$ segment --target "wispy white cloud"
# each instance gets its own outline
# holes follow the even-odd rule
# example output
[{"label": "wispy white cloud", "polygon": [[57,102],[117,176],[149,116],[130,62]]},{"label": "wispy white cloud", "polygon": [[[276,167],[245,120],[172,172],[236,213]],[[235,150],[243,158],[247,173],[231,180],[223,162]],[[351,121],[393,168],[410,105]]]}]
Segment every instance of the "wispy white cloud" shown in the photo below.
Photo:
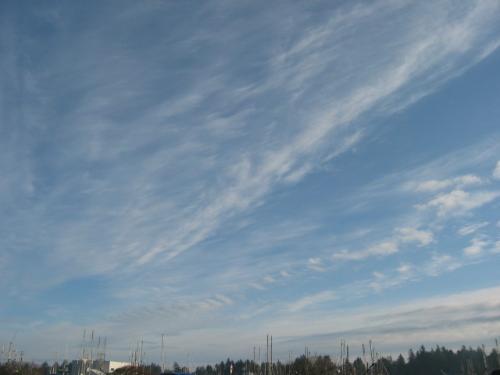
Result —
[{"label": "wispy white cloud", "polygon": [[453,271],[459,268],[463,265],[462,261],[448,254],[433,254],[430,260],[425,264],[424,269],[425,273],[431,276],[439,276],[441,273]]},{"label": "wispy white cloud", "polygon": [[421,230],[414,228],[408,227],[403,228],[396,229],[396,238],[399,242],[406,243],[416,242],[420,246],[426,246],[433,242],[434,239],[432,231]]},{"label": "wispy white cloud", "polygon": [[397,269],[398,273],[402,274],[403,275],[409,275],[411,274],[413,269],[412,265],[407,263],[402,263]]},{"label": "wispy white cloud", "polygon": [[264,282],[267,283],[274,283],[276,281],[272,276],[268,275],[266,275],[263,279]]},{"label": "wispy white cloud", "polygon": [[346,288],[351,293],[360,293],[360,290],[369,288],[378,293],[385,291],[385,290],[403,286],[406,284],[419,281],[429,277],[438,277],[441,275],[452,272],[471,264],[477,263],[477,258],[471,258],[466,256],[462,258],[448,254],[440,253],[432,253],[430,258],[418,264],[414,264],[406,262],[401,264],[393,270],[388,270],[384,272],[376,271],[372,273],[373,277],[357,285],[350,286],[355,289]]},{"label": "wispy white cloud", "polygon": [[233,300],[230,298],[226,296],[221,294],[217,294],[215,297],[224,303],[229,305],[233,303]]},{"label": "wispy white cloud", "polygon": [[462,215],[472,210],[491,202],[500,196],[500,192],[494,191],[485,191],[467,192],[463,190],[454,190],[450,192],[442,194],[436,196],[426,203],[417,205],[417,208],[422,209],[432,208],[437,210],[438,216],[442,217],[450,215]]},{"label": "wispy white cloud", "polygon": [[356,251],[342,250],[333,254],[332,258],[335,260],[362,260],[369,257],[376,256],[388,256],[399,252],[401,246],[408,244],[415,243],[420,247],[426,246],[433,242],[434,239],[433,232],[412,227],[403,227],[395,229],[392,237],[384,241],[379,242],[369,246],[365,249]]},{"label": "wispy white cloud", "polygon": [[[362,198],[367,199],[374,199],[395,194],[407,197],[409,192],[412,195],[417,192],[416,189],[423,181],[452,181],[463,176],[475,176],[483,182],[481,185],[488,185],[489,171],[492,162],[497,159],[497,156],[500,150],[498,139],[500,134],[495,133],[486,137],[479,141],[458,150],[454,150],[436,158],[429,159],[418,165],[408,168],[402,169],[384,176],[374,181],[356,194],[356,198],[358,201]],[[487,171],[487,176],[477,173],[478,170]],[[470,188],[475,188],[479,185],[471,185]],[[452,190],[456,190],[454,186],[450,185]],[[472,175],[470,171],[477,171]],[[461,188],[458,190],[466,190]]]},{"label": "wispy white cloud", "polygon": [[284,277],[289,277],[291,276],[290,273],[285,270],[281,270],[280,273],[281,276]]},{"label": "wispy white cloud", "polygon": [[224,295],[220,294],[217,294],[213,297],[207,298],[198,302],[197,302],[196,306],[201,309],[212,310],[221,308],[225,306],[232,305],[234,301],[230,298]]},{"label": "wispy white cloud", "polygon": [[475,257],[473,256],[478,256],[482,254],[485,247],[488,246],[489,242],[480,237],[476,237],[471,240],[470,245],[466,247],[463,251],[466,256]]},{"label": "wispy white cloud", "polygon": [[321,258],[316,257],[314,258],[309,258],[308,261],[307,265],[309,269],[319,272],[324,272],[325,270],[325,266],[324,268],[323,262]]},{"label": "wispy white cloud", "polygon": [[415,184],[414,190],[418,192],[433,192],[445,189],[453,186],[455,188],[460,188],[472,185],[478,185],[482,183],[482,179],[477,176],[473,175],[465,175],[457,177],[448,179],[440,180],[429,180]]},{"label": "wispy white cloud", "polygon": [[335,260],[361,260],[373,256],[386,256],[391,255],[398,252],[399,250],[397,242],[389,240],[390,241],[384,241],[370,246],[363,250],[357,251],[342,250],[333,254],[332,258]]},{"label": "wispy white cloud", "polygon": [[494,171],[493,169],[492,175],[494,179],[500,180],[500,161],[498,161],[496,165]]},{"label": "wispy white cloud", "polygon": [[497,254],[500,253],[500,241],[496,241],[493,249],[493,253]]},{"label": "wispy white cloud", "polygon": [[289,304],[288,308],[290,312],[296,312],[315,305],[322,303],[328,302],[333,300],[337,297],[333,291],[327,290],[303,297],[294,302]]},{"label": "wispy white cloud", "polygon": [[251,287],[258,290],[264,290],[266,289],[265,286],[260,283],[254,282],[250,282],[249,285]]},{"label": "wispy white cloud", "polygon": [[462,236],[466,236],[474,233],[482,228],[483,228],[489,225],[489,223],[485,221],[486,222],[483,222],[471,224],[466,225],[460,228],[457,232],[458,234]]}]

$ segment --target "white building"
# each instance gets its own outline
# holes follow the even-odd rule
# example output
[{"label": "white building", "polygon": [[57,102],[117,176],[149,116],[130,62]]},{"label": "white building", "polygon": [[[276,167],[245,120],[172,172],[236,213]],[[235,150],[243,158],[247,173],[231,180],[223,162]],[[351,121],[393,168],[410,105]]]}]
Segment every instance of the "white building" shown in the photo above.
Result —
[{"label": "white building", "polygon": [[72,362],[71,371],[71,375],[88,375],[95,372],[95,371],[90,371],[91,369],[104,374],[111,374],[117,369],[131,365],[127,362],[112,361],[106,360],[96,360],[91,362],[87,359],[83,360],[76,360]]},{"label": "white building", "polygon": [[109,373],[113,373],[116,369],[128,366],[131,364],[127,362],[111,361],[103,361],[101,369],[102,372],[109,374]]}]

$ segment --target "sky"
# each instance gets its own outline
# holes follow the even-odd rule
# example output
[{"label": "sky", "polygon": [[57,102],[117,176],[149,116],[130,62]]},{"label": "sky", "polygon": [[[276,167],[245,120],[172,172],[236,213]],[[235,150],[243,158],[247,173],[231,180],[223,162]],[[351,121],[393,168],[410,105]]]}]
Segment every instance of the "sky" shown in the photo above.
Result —
[{"label": "sky", "polygon": [[159,361],[161,334],[166,335],[167,363],[198,364],[233,358],[252,358],[253,347],[265,347],[266,334],[273,334],[274,359],[302,354],[306,345],[311,353],[338,355],[342,338],[355,354],[371,339],[381,354],[404,353],[411,347],[492,344],[500,332],[500,3],[496,0],[460,1],[227,1],[6,1],[0,3],[0,345],[13,341],[26,359],[37,361],[79,357],[84,330],[107,338],[109,358],[127,361],[130,349],[143,339],[147,361]]}]

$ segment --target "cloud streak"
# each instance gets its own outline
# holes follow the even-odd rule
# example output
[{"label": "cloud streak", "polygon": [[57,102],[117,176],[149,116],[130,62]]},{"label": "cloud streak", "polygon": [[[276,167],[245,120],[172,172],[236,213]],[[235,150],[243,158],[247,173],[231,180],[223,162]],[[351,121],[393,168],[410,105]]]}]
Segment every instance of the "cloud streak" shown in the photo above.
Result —
[{"label": "cloud streak", "polygon": [[482,206],[495,200],[500,196],[500,192],[493,191],[468,192],[461,190],[454,190],[448,193],[441,194],[433,198],[425,204],[418,205],[417,208],[422,209],[436,209],[438,216],[443,217],[450,215],[464,215],[470,211]]}]

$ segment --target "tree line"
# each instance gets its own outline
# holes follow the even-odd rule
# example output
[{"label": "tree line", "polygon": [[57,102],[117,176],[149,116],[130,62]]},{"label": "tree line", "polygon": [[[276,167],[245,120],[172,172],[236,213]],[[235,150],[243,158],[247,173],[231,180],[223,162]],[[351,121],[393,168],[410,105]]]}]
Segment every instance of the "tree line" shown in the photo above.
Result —
[{"label": "tree line", "polygon": [[[302,355],[290,361],[284,362],[278,361],[272,364],[255,362],[250,360],[233,360],[229,359],[213,365],[200,366],[195,369],[195,375],[359,375],[377,375],[381,374],[404,375],[481,375],[491,374],[495,369],[500,369],[500,353],[496,348],[488,352],[483,347],[473,348],[464,346],[455,352],[440,345],[428,350],[422,345],[417,351],[410,350],[406,358],[400,354],[396,359],[389,356],[366,359],[359,357],[352,359],[348,355],[340,361],[334,360],[328,355]],[[0,375],[66,375],[71,373],[70,364],[55,364],[50,365],[46,362],[40,365],[22,362],[0,363]],[[149,365],[124,368],[115,371],[114,375],[161,375],[160,365],[153,363]],[[189,370],[174,363],[170,372],[188,372]]]},{"label": "tree line", "polygon": [[383,374],[400,375],[482,375],[489,374],[494,370],[500,368],[500,356],[497,349],[492,349],[488,354],[482,346],[475,349],[463,347],[457,351],[450,350],[442,346],[437,346],[429,350],[422,346],[416,351],[410,350],[406,358],[402,354],[394,359],[389,356],[378,358],[374,360],[358,357],[352,360],[348,357],[340,361],[335,361],[328,355],[309,356],[303,355],[296,358],[292,361],[286,362],[278,361],[272,364],[263,363],[259,364],[249,360],[241,360],[233,361],[229,359],[214,365],[201,366],[196,368],[195,375],[336,375],[340,374],[345,375]]}]

